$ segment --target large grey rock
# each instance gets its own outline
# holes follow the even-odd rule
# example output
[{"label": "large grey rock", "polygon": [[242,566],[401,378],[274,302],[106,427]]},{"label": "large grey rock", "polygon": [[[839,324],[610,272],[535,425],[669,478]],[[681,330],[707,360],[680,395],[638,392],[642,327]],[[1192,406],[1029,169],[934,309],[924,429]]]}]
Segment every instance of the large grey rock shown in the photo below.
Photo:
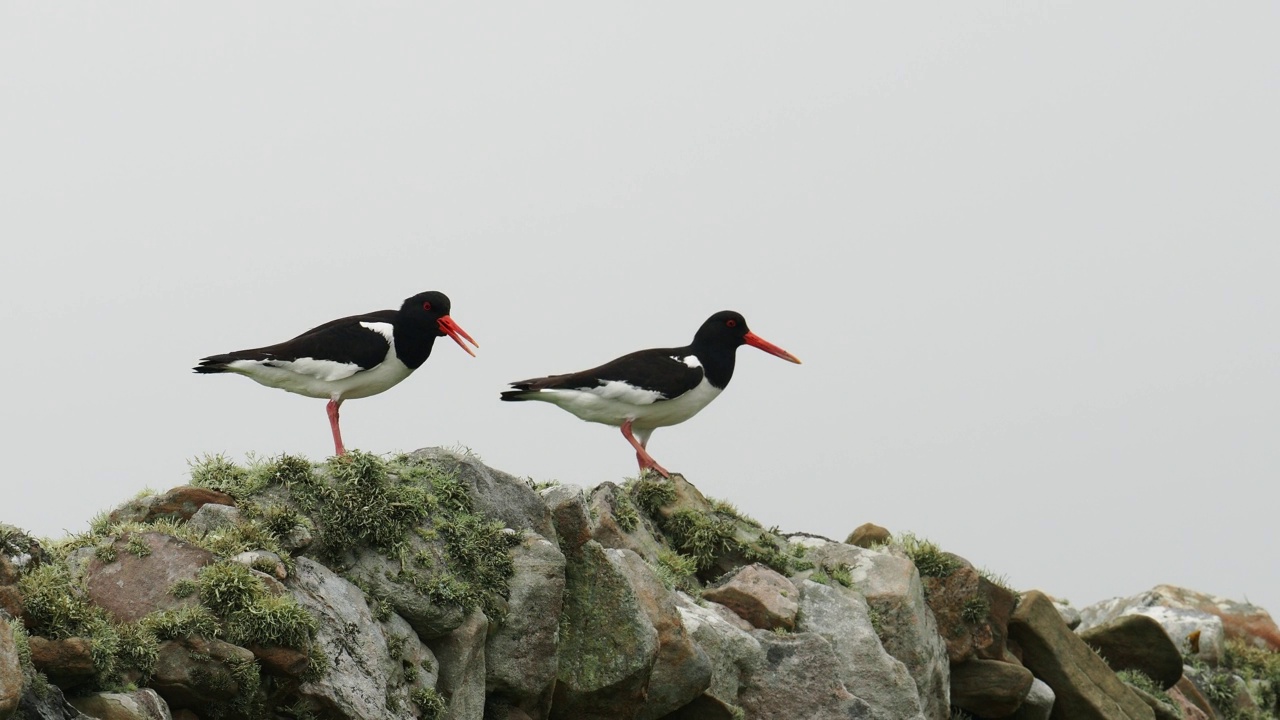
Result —
[{"label": "large grey rock", "polygon": [[1068,628],[1049,599],[1037,590],[1025,594],[1009,624],[1010,637],[1021,647],[1023,664],[1053,689],[1056,697],[1051,717],[1057,720],[1154,720],[1154,712],[1124,684],[1096,653]]},{"label": "large grey rock", "polygon": [[634,717],[645,694],[651,669],[659,648],[658,635],[626,577],[609,560],[604,548],[594,541],[588,541],[577,552],[567,556],[565,604],[561,622],[559,662],[551,717],[560,720],[628,720]]},{"label": "large grey rock", "polygon": [[549,708],[558,665],[559,620],[564,603],[565,557],[554,543],[529,530],[523,533],[521,544],[513,549],[514,574],[509,583],[508,614],[502,623],[491,630],[485,649],[487,692],[523,710],[533,717],[545,717]]},{"label": "large grey rock", "polygon": [[439,663],[438,689],[448,703],[445,720],[482,720],[485,708],[485,643],[489,622],[483,611],[473,610],[461,625],[449,634],[429,643]]},{"label": "large grey rock", "polygon": [[1035,680],[1033,674],[1021,665],[978,658],[974,658],[951,667],[951,701],[953,705],[981,717],[1002,718],[1013,714],[1021,706]]},{"label": "large grey rock", "polygon": [[1091,614],[1114,613],[1125,614],[1133,608],[1146,607],[1162,607],[1180,610],[1196,610],[1218,617],[1222,622],[1226,637],[1240,639],[1254,646],[1274,651],[1280,651],[1280,629],[1266,610],[1251,604],[1172,585],[1158,585],[1151,590],[1129,598],[1116,598],[1090,607]]},{"label": "large grey rock", "polygon": [[797,633],[779,634],[769,631],[757,630],[752,633],[764,650],[765,660],[747,679],[740,692],[738,705],[745,710],[747,718],[804,718],[808,720],[847,720],[851,718],[881,718],[865,701],[852,695],[840,680],[839,660],[831,646],[823,637],[814,633]]},{"label": "large grey rock", "polygon": [[182,640],[171,640],[160,643],[154,672],[149,685],[160,694],[171,708],[201,708],[212,703],[227,703],[239,696],[243,689],[237,677],[237,670],[253,664],[255,656],[247,649],[214,639],[193,636]]},{"label": "large grey rock", "polygon": [[1093,626],[1079,633],[1082,639],[1099,653],[1113,670],[1136,670],[1157,682],[1161,688],[1166,690],[1174,686],[1182,676],[1183,659],[1181,654],[1160,623],[1148,616],[1136,613],[1121,616],[1107,622]]},{"label": "large grey rock", "polygon": [[706,589],[704,598],[726,606],[757,628],[766,629],[780,628],[789,630],[794,628],[798,607],[799,592],[795,585],[785,577],[763,564],[755,563],[737,569],[714,587]]},{"label": "large grey rock", "polygon": [[1164,597],[1153,591],[1126,598],[1112,598],[1089,606],[1080,611],[1082,622],[1076,629],[1076,633],[1084,633],[1093,628],[1127,615],[1144,615],[1158,622],[1181,655],[1195,657],[1215,666],[1222,661],[1225,645],[1225,633],[1222,619],[1218,616],[1197,608],[1169,606],[1161,603],[1165,601]]},{"label": "large grey rock", "polygon": [[201,569],[215,560],[214,555],[208,551],[172,536],[157,532],[144,532],[118,538],[111,544],[116,558],[108,563],[96,557],[88,561],[83,577],[87,595],[91,602],[106,610],[115,619],[122,622],[136,621],[154,611],[198,604],[196,596],[177,598],[169,590],[179,580],[194,580]]},{"label": "large grey rock", "polygon": [[[363,593],[354,585],[320,564],[306,557],[296,558],[295,569],[286,584],[293,598],[319,621],[316,642],[329,661],[329,668],[323,678],[300,685],[299,695],[320,713],[345,718],[371,720],[395,716],[397,708],[409,708],[411,687],[403,682],[403,650],[399,651],[400,658],[393,657],[384,626],[374,621]],[[406,622],[390,644],[401,648],[418,643]],[[415,659],[431,657],[423,648],[414,647],[412,655]]]},{"label": "large grey rock", "polygon": [[[923,586],[915,566],[908,559],[885,552],[812,538],[799,541],[807,550],[806,558],[817,566],[848,567],[852,581],[851,594],[860,594],[879,619],[884,649],[906,666],[916,683],[922,712],[927,720],[945,720],[950,717],[949,696],[949,664],[946,646],[939,633],[934,615],[924,599]],[[806,578],[811,572],[798,573],[796,578]]]},{"label": "large grey rock", "polygon": [[684,593],[676,593],[677,607],[686,630],[705,653],[711,663],[712,670],[710,684],[705,693],[725,705],[736,704],[740,688],[746,678],[764,663],[764,652],[758,640],[749,632],[728,621],[713,609],[701,606]]},{"label": "large grey rock", "polygon": [[187,528],[204,535],[216,532],[225,531],[235,527],[241,520],[241,512],[234,506],[210,503],[201,506],[191,517],[187,522]]},{"label": "large grey rock", "polygon": [[636,720],[655,720],[681,707],[703,693],[710,685],[712,669],[710,660],[704,651],[695,644],[686,630],[672,594],[643,559],[631,550],[607,549],[606,555],[617,570],[626,577],[640,604],[657,633],[659,646],[650,675],[646,695]]},{"label": "large grey rock", "polygon": [[[397,613],[407,620],[422,639],[429,639],[446,635],[461,624],[465,617],[462,607],[455,603],[433,601],[426,585],[429,579],[444,569],[443,559],[439,566],[421,567],[413,566],[407,567],[397,558],[390,558],[372,548],[362,547],[353,550],[351,563],[343,575],[358,581],[373,596],[391,605]],[[426,557],[443,558],[444,551],[437,541],[428,541],[415,534],[410,534],[405,541],[408,547],[407,555],[415,558]]]},{"label": "large grey rock", "polygon": [[12,716],[18,720],[97,720],[82,713],[68,702],[60,688],[55,685],[50,685],[39,691],[34,684],[28,683],[23,689],[22,697],[17,712]]},{"label": "large grey rock", "polygon": [[476,511],[488,517],[498,520],[516,531],[531,530],[552,541],[556,539],[549,510],[534,491],[524,481],[509,474],[486,466],[477,457],[441,448],[426,448],[415,451],[408,456],[410,460],[433,465],[450,474],[468,487]]},{"label": "large grey rock", "polygon": [[70,703],[82,712],[99,720],[173,720],[167,703],[151,688],[143,688],[129,693],[96,693],[70,699]]},{"label": "large grey rock", "polygon": [[851,693],[867,702],[875,713],[869,717],[883,717],[887,720],[912,720],[923,718],[916,685],[905,665],[885,651],[870,619],[869,608],[864,599],[854,593],[845,593],[832,587],[805,580],[800,583],[800,594],[798,631],[815,633],[828,640],[839,662],[840,678]]},{"label": "large grey rock", "polygon": [[566,553],[575,551],[591,538],[591,521],[585,495],[581,486],[569,484],[549,486],[538,493],[549,509],[561,549]]}]

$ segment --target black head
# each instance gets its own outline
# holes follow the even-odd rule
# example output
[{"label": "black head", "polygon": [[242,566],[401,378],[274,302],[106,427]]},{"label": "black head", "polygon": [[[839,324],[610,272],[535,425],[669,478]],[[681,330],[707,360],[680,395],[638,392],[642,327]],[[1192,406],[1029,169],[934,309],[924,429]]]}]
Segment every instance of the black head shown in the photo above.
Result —
[{"label": "black head", "polygon": [[782,349],[764,340],[750,331],[744,318],[739,312],[725,310],[714,314],[704,322],[695,335],[693,348],[728,349],[733,350],[744,344],[758,348],[783,359],[799,364],[799,359]]},{"label": "black head", "polygon": [[463,341],[470,342],[473,346],[478,347],[477,343],[450,318],[451,304],[449,298],[443,293],[436,291],[426,291],[406,299],[399,310],[398,323],[413,327],[429,333],[435,337],[449,336],[471,355],[476,355]]}]

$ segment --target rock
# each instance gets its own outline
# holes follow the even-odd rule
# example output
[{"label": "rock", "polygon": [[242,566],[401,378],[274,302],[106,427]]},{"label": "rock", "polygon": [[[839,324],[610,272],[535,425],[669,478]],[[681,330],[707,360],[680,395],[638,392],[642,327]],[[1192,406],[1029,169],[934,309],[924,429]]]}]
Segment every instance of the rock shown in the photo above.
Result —
[{"label": "rock", "polygon": [[[634,551],[648,562],[655,563],[665,548],[654,536],[650,528],[650,521],[638,510],[627,491],[611,482],[605,482],[593,488],[587,501],[592,519],[591,537],[606,548],[627,549]],[[627,517],[634,515],[633,525],[623,528],[627,521],[618,520],[619,507],[629,508],[632,514],[623,514]]]},{"label": "rock", "polygon": [[508,613],[503,622],[492,629],[485,647],[486,691],[535,717],[545,717],[549,708],[558,665],[559,620],[564,603],[565,557],[554,543],[528,529],[522,536],[521,544],[513,549],[514,574],[509,583]]},{"label": "rock", "polygon": [[22,617],[24,613],[24,604],[23,599],[16,586],[8,585],[0,585],[0,612],[6,613],[11,617]]},{"label": "rock", "polygon": [[19,571],[4,553],[0,553],[0,586],[4,586],[16,584],[20,576]]},{"label": "rock", "polygon": [[241,520],[241,514],[239,510],[231,505],[209,503],[200,507],[187,522],[187,528],[203,535],[221,532],[234,528]]},{"label": "rock", "polygon": [[298,679],[310,668],[310,657],[308,653],[297,649],[279,646],[262,646],[252,645],[245,648],[251,651],[258,662],[263,672],[274,676]]},{"label": "rock", "polygon": [[604,548],[594,541],[588,541],[575,553],[567,555],[565,605],[560,627],[559,661],[551,717],[557,720],[624,720],[632,717],[644,696],[653,662],[659,649],[658,635],[626,578],[609,560]]},{"label": "rock", "polygon": [[[933,614],[925,600],[921,580],[911,560],[888,553],[860,548],[841,543],[808,540],[801,543],[807,550],[806,559],[821,567],[848,567],[852,583],[850,591],[860,593],[878,620],[884,649],[907,667],[916,683],[924,716],[929,720],[945,720],[950,717],[949,700],[949,662],[946,646],[940,634]],[[795,577],[804,577],[810,573],[800,573]]]},{"label": "rock", "polygon": [[68,701],[80,711],[99,720],[172,720],[168,704],[151,688],[143,688],[129,693],[95,693],[81,697],[72,698]]},{"label": "rock", "polygon": [[18,720],[96,720],[78,710],[67,701],[61,689],[51,684],[38,689],[34,683],[28,683],[23,689],[23,695],[14,718]]},{"label": "rock", "polygon": [[562,551],[566,553],[575,551],[591,538],[591,522],[586,500],[582,488],[576,485],[555,485],[543,489],[539,494],[549,509]]},{"label": "rock", "polygon": [[[408,621],[420,638],[427,640],[446,635],[461,625],[465,617],[462,607],[454,603],[434,602],[426,590],[418,586],[412,578],[401,578],[406,567],[397,559],[392,559],[371,548],[358,548],[351,566],[343,575],[359,580],[370,594],[390,604],[396,612]],[[409,549],[407,555],[412,556],[429,543],[412,533],[406,542]],[[428,578],[441,571],[443,567],[409,568],[419,578]],[[442,555],[443,551],[439,549],[434,555]]]},{"label": "rock", "polygon": [[1149,592],[1154,603],[1165,607],[1195,609],[1220,617],[1227,638],[1241,639],[1255,646],[1273,651],[1280,651],[1280,629],[1265,609],[1246,602],[1241,602],[1170,585],[1159,585]]},{"label": "rock", "polygon": [[387,625],[375,622],[369,610],[365,595],[355,586],[322,565],[306,557],[299,557],[286,584],[293,598],[316,618],[318,627],[315,643],[330,662],[324,677],[300,686],[298,693],[319,715],[372,720],[395,716],[395,708],[407,708],[410,704],[410,690],[400,681],[403,677],[402,661],[397,655],[404,656],[404,647],[420,644],[407,623],[403,623],[401,634],[389,637],[385,627],[394,622],[394,615]]},{"label": "rock", "polygon": [[748,633],[756,629],[753,625],[740,616],[731,609],[721,604],[703,598],[702,603],[705,607],[713,611],[726,621],[735,627],[743,631]]},{"label": "rock", "polygon": [[1001,660],[1005,655],[1008,620],[1014,608],[1015,598],[1011,592],[983,578],[977,570],[961,559],[963,565],[944,577],[923,577],[925,596],[946,644],[950,663],[954,665],[975,657],[980,659]]},{"label": "rock", "polygon": [[1130,669],[1142,672],[1166,690],[1174,686],[1182,676],[1182,656],[1161,625],[1150,617],[1139,614],[1122,616],[1079,633],[1081,638],[1097,651],[1114,671]]},{"label": "rock", "polygon": [[890,530],[869,522],[859,526],[852,531],[844,543],[863,548],[870,548],[875,545],[887,543],[892,537]]},{"label": "rock", "polygon": [[1037,590],[1025,595],[1012,617],[1009,627],[1010,635],[1021,647],[1023,664],[1051,687],[1056,696],[1052,717],[1058,720],[1155,720],[1153,711],[1128,688],[1084,642],[1067,627],[1049,599]]},{"label": "rock", "polygon": [[[740,688],[746,677],[764,662],[764,652],[759,643],[749,632],[728,621],[719,613],[709,607],[702,607],[685,594],[676,592],[676,604],[686,630],[707,656],[712,668],[710,684],[705,694],[725,706],[736,704]],[[740,623],[746,623],[728,610],[724,611]],[[706,702],[700,702],[698,706],[705,706]]]},{"label": "rock", "polygon": [[536,493],[523,480],[485,465],[472,455],[463,455],[441,448],[428,448],[415,451],[408,456],[409,461],[433,465],[454,477],[468,487],[476,512],[498,520],[516,531],[531,530],[554,543],[556,536],[549,510]]},{"label": "rock", "polygon": [[1121,613],[1095,613],[1096,604],[1082,611],[1083,621],[1076,631],[1082,633],[1116,618],[1131,615],[1147,616],[1159,624],[1182,656],[1195,657],[1215,666],[1220,663],[1225,651],[1225,635],[1221,618],[1196,609],[1176,608],[1161,606],[1142,606],[1125,608]]},{"label": "rock", "polygon": [[1052,689],[1045,683],[1038,678],[1033,680],[1031,687],[1018,710],[1010,716],[1010,720],[1049,720],[1055,703],[1055,695]]},{"label": "rock", "polygon": [[1032,673],[1022,666],[993,660],[975,658],[951,667],[950,683],[952,704],[980,717],[1002,718],[1013,714],[1022,704],[1030,690],[1034,680]]},{"label": "rock", "polygon": [[477,609],[471,612],[460,626],[448,635],[436,639],[429,644],[439,663],[439,676],[437,688],[447,701],[448,707],[445,717],[449,720],[481,720],[485,711],[485,643],[489,622],[483,612]]},{"label": "rock", "polygon": [[764,630],[757,630],[752,633],[764,650],[765,660],[744,682],[738,704],[749,718],[804,718],[808,720],[847,720],[851,718],[879,718],[867,703],[849,693],[838,677],[839,660],[830,644],[819,635],[812,633],[796,633],[780,634]]},{"label": "rock", "polygon": [[651,671],[646,695],[637,715],[637,720],[655,720],[683,706],[703,693],[710,686],[712,667],[706,653],[695,644],[686,630],[672,594],[643,559],[631,550],[606,549],[606,554],[610,562],[628,581],[648,619],[657,632],[658,648]]},{"label": "rock", "polygon": [[727,705],[709,694],[704,694],[682,707],[665,716],[661,720],[735,720],[734,706]]},{"label": "rock", "polygon": [[1070,629],[1075,630],[1082,624],[1082,617],[1080,611],[1073,607],[1068,601],[1052,597],[1049,598],[1053,603],[1055,608]]},{"label": "rock", "polygon": [[1130,685],[1130,690],[1142,700],[1153,712],[1156,720],[1184,720],[1183,716],[1176,707],[1163,699],[1155,696],[1141,688]]},{"label": "rock", "polygon": [[[263,550],[241,552],[231,559],[235,562],[265,573],[274,581],[284,581],[287,577],[287,571],[281,558],[275,553]],[[269,572],[259,568],[270,568]],[[282,591],[283,586],[279,586]]]},{"label": "rock", "polygon": [[242,688],[235,672],[254,662],[253,654],[246,649],[217,640],[193,636],[182,640],[171,640],[160,643],[156,665],[150,684],[172,707],[198,709],[209,703],[230,701],[240,694]]},{"label": "rock", "polygon": [[7,618],[0,614],[0,719],[11,718],[21,700],[24,681],[16,638]]},{"label": "rock", "polygon": [[40,636],[30,636],[29,641],[32,665],[58,684],[63,684],[91,677],[95,674],[95,667],[92,655],[92,642],[85,638],[75,637],[51,640]]},{"label": "rock", "polygon": [[109,518],[110,523],[146,522],[158,519],[167,519],[188,521],[206,504],[214,504],[226,506],[235,506],[235,501],[229,495],[212,489],[189,486],[178,486],[164,493],[131,500],[110,513]]},{"label": "rock", "polygon": [[917,687],[906,666],[885,651],[871,621],[869,608],[864,599],[855,593],[845,593],[835,588],[805,580],[800,583],[800,594],[798,631],[815,633],[827,640],[839,660],[838,677],[849,692],[865,701],[881,717],[893,720],[913,720],[922,717]]},{"label": "rock", "polygon": [[[214,555],[208,551],[169,535],[157,532],[145,532],[119,537],[112,545],[116,558],[107,564],[97,557],[89,560],[84,572],[84,583],[89,600],[105,610],[116,620],[122,622],[136,621],[153,611],[195,605],[200,601],[194,595],[183,598],[174,597],[169,590],[179,580],[194,581],[200,569],[214,561]],[[139,549],[147,554],[140,556],[134,552]]]},{"label": "rock", "polygon": [[1211,705],[1194,684],[1184,675],[1175,687],[1167,691],[1167,694],[1177,707],[1184,720],[1209,720],[1213,717]]},{"label": "rock", "polygon": [[[1114,598],[1096,603],[1082,610],[1083,624],[1077,629],[1078,633],[1122,615],[1135,614],[1147,615],[1158,621],[1182,653],[1197,657],[1214,666],[1222,661],[1225,636],[1240,637],[1260,647],[1268,647],[1269,627],[1275,627],[1266,611],[1254,606],[1161,584],[1152,590],[1135,596]],[[1228,632],[1226,627],[1227,617],[1233,618],[1234,631]],[[1255,627],[1260,635],[1254,636],[1248,627]]]},{"label": "rock", "polygon": [[703,594],[706,599],[726,606],[757,628],[766,629],[782,628],[789,630],[794,628],[798,605],[799,592],[793,583],[775,571],[762,564],[756,563],[738,569],[715,587],[707,589]]}]

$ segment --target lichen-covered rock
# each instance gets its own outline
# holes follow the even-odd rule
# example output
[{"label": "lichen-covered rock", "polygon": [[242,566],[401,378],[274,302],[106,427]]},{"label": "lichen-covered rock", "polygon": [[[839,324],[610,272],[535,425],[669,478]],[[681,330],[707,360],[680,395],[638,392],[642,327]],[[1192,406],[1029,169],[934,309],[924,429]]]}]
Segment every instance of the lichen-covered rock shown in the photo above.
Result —
[{"label": "lichen-covered rock", "polygon": [[187,522],[187,528],[203,535],[224,531],[235,527],[241,520],[241,514],[238,508],[228,505],[213,503],[205,503],[190,518]]},{"label": "lichen-covered rock", "polygon": [[591,537],[606,548],[625,549],[632,550],[650,563],[656,562],[664,548],[651,531],[649,521],[639,512],[627,491],[611,482],[604,482],[592,489],[588,502],[590,513],[592,518]]},{"label": "lichen-covered rock", "polygon": [[504,525],[517,531],[531,530],[551,541],[556,541],[555,531],[548,508],[526,482],[509,474],[484,465],[477,457],[441,448],[424,448],[407,455],[408,462],[430,465],[455,478],[467,487],[476,511],[484,515],[501,521]]},{"label": "lichen-covered rock", "polygon": [[527,529],[513,552],[514,573],[509,585],[508,613],[503,622],[493,627],[485,648],[485,667],[488,693],[539,718],[545,717],[550,704],[558,663],[559,620],[564,603],[565,557],[554,543]]},{"label": "lichen-covered rock", "polygon": [[650,566],[637,554],[629,550],[607,549],[606,555],[617,570],[626,577],[640,604],[657,633],[659,646],[651,671],[646,695],[637,715],[637,720],[655,720],[681,707],[703,693],[710,685],[712,669],[710,661],[705,652],[695,644],[687,631],[676,607],[673,594],[657,577]]},{"label": "lichen-covered rock", "polygon": [[1032,673],[1020,665],[992,660],[974,658],[951,667],[951,701],[954,706],[961,708],[979,717],[1003,718],[1013,714],[1022,704],[1030,690],[1034,680]]},{"label": "lichen-covered rock", "polygon": [[447,702],[447,709],[444,717],[448,720],[481,720],[485,712],[485,643],[489,622],[483,612],[474,609],[459,627],[447,635],[434,640],[429,644],[439,663],[438,689]]},{"label": "lichen-covered rock", "polygon": [[777,572],[761,564],[755,563],[740,568],[704,593],[704,598],[725,605],[758,629],[794,629],[798,607],[799,592],[792,582]]},{"label": "lichen-covered rock", "polygon": [[[451,602],[441,602],[433,599],[426,584],[443,571],[444,567],[407,567],[398,558],[389,558],[380,551],[370,548],[358,548],[354,554],[354,560],[344,573],[346,577],[358,580],[370,595],[391,605],[395,612],[406,619],[422,639],[429,639],[446,635],[464,622],[465,614],[461,605]],[[410,556],[429,543],[417,536],[411,536],[408,541]]]},{"label": "lichen-covered rock", "polygon": [[1010,622],[1010,635],[1020,646],[1024,665],[1053,689],[1056,697],[1051,717],[1057,720],[1154,720],[1154,714],[1077,635],[1068,628],[1049,599],[1038,591],[1031,591],[1024,596]]},{"label": "lichen-covered rock", "polygon": [[[807,550],[806,559],[819,568],[846,568],[854,591],[862,595],[879,620],[884,649],[907,667],[916,683],[923,714],[929,720],[946,720],[949,716],[949,664],[947,650],[932,612],[925,600],[920,576],[911,560],[888,553],[860,548],[841,543],[807,539],[801,543]],[[811,572],[799,573],[796,578],[807,577]]]},{"label": "lichen-covered rock", "polygon": [[295,571],[286,583],[293,598],[319,621],[315,641],[328,661],[328,670],[322,678],[301,685],[298,694],[317,711],[339,717],[371,720],[395,716],[395,709],[410,707],[410,690],[402,681],[400,658],[404,645],[416,643],[417,639],[406,627],[406,635],[388,638],[383,626],[374,621],[364,594],[354,585],[313,560],[303,557],[296,559]]},{"label": "lichen-covered rock", "polygon": [[561,625],[558,671],[551,716],[557,720],[628,720],[634,717],[644,696],[652,666],[659,648],[658,635],[626,578],[609,560],[604,548],[594,541],[588,541],[577,552],[567,556],[565,602]]},{"label": "lichen-covered rock", "polygon": [[575,551],[591,538],[591,522],[584,492],[580,486],[569,484],[549,486],[540,491],[539,495],[550,511],[555,530],[562,550],[567,553]]},{"label": "lichen-covered rock", "polygon": [[237,698],[244,690],[240,673],[251,672],[256,677],[253,654],[246,649],[217,640],[192,636],[183,640],[171,640],[160,643],[155,669],[149,684],[173,707],[199,709],[210,702],[225,702]]},{"label": "lichen-covered rock", "polygon": [[1126,615],[1142,615],[1150,618],[1158,623],[1181,654],[1186,657],[1195,657],[1211,665],[1216,665],[1221,662],[1225,651],[1225,631],[1220,617],[1194,608],[1177,608],[1160,605],[1126,605],[1121,598],[1089,606],[1081,611],[1082,622],[1076,629],[1076,633],[1084,633],[1097,626]]},{"label": "lichen-covered rock", "polygon": [[89,560],[84,571],[84,583],[89,600],[121,622],[137,621],[153,611],[199,604],[196,596],[176,597],[169,591],[176,581],[194,581],[202,568],[215,560],[215,556],[208,551],[172,536],[157,532],[142,532],[119,537],[111,545],[112,560],[106,561],[99,555]]},{"label": "lichen-covered rock", "polygon": [[871,621],[869,608],[864,599],[855,593],[846,593],[832,587],[805,580],[800,583],[800,594],[798,631],[815,633],[828,640],[839,662],[839,677],[848,691],[867,702],[875,713],[872,717],[883,717],[887,720],[914,720],[922,717],[917,687],[906,666],[885,651]]},{"label": "lichen-covered rock", "polygon": [[172,715],[166,702],[151,688],[143,688],[129,693],[95,693],[69,699],[70,703],[83,713],[99,720],[172,720]]},{"label": "lichen-covered rock", "polygon": [[1091,627],[1078,634],[1084,641],[1098,652],[1113,670],[1137,670],[1153,680],[1164,690],[1174,686],[1183,675],[1183,662],[1181,653],[1160,624],[1152,618],[1141,614],[1129,614]]},{"label": "lichen-covered rock", "polygon": [[829,642],[816,633],[795,633],[779,634],[757,629],[752,635],[760,642],[766,660],[747,678],[739,695],[738,704],[749,718],[804,718],[808,720],[847,720],[851,718],[882,718],[865,701],[851,694],[839,679],[839,661]]},{"label": "lichen-covered rock", "polygon": [[[735,704],[741,687],[746,677],[764,662],[764,652],[759,642],[748,630],[726,620],[721,614],[710,608],[701,606],[684,593],[676,593],[676,603],[686,630],[708,657],[712,669],[710,683],[705,694],[714,698],[720,703],[727,706]],[[734,613],[728,612],[734,618],[738,618]]]},{"label": "lichen-covered rock", "polygon": [[109,519],[111,523],[146,522],[158,519],[189,520],[206,504],[214,504],[226,506],[234,505],[235,501],[227,494],[207,488],[188,486],[178,486],[164,493],[135,499],[128,502],[111,512]]},{"label": "lichen-covered rock", "polygon": [[16,640],[8,619],[4,614],[0,612],[0,720],[6,720],[11,717],[18,706],[21,699],[24,680]]},{"label": "lichen-covered rock", "polygon": [[1130,614],[1145,614],[1159,621],[1181,652],[1196,656],[1213,666],[1221,661],[1224,638],[1239,638],[1255,646],[1280,651],[1280,630],[1267,612],[1257,606],[1170,585],[1159,585],[1149,591],[1132,596],[1114,598],[1096,603],[1082,610],[1083,623],[1077,631],[1082,631],[1120,616]]},{"label": "lichen-covered rock", "polygon": [[1006,649],[1007,624],[1015,605],[1015,597],[1010,591],[987,580],[965,560],[959,559],[963,565],[944,576],[922,578],[927,601],[946,644],[950,663],[954,666],[971,658],[1003,660]]}]

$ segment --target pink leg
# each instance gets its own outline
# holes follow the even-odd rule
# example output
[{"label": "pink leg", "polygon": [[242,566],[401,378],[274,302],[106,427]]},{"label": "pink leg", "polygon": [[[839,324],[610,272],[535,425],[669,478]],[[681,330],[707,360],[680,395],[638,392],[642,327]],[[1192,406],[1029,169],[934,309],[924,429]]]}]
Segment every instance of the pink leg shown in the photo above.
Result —
[{"label": "pink leg", "polygon": [[343,455],[345,451],[341,437],[339,422],[339,407],[342,400],[331,400],[327,406],[327,412],[329,419],[335,447],[335,454],[339,456]]},{"label": "pink leg", "polygon": [[622,434],[635,449],[637,459],[641,473],[646,469],[650,468],[658,472],[662,477],[670,479],[670,475],[668,471],[657,463],[647,452],[643,444],[638,441],[634,436],[632,432],[632,420],[626,420],[621,427]]}]

